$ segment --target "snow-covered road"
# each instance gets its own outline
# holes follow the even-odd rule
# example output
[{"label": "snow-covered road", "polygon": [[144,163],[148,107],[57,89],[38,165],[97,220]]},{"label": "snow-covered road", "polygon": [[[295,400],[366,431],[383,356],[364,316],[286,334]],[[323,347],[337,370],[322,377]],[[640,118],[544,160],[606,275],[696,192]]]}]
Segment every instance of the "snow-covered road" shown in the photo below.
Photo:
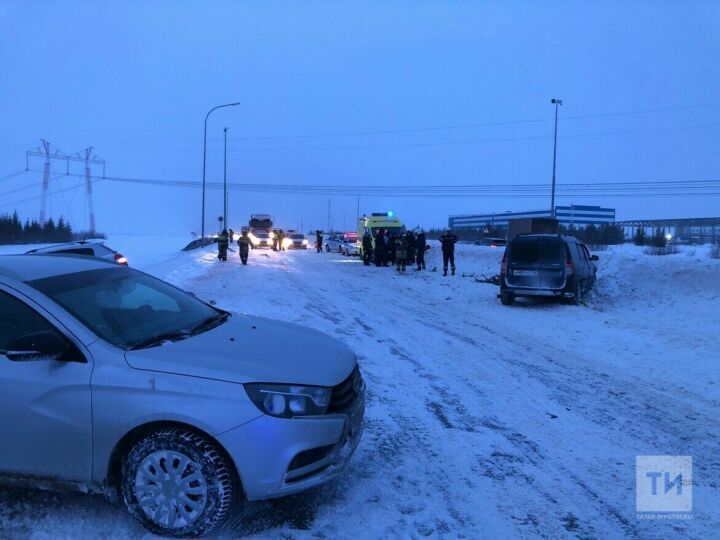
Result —
[{"label": "snow-covered road", "polygon": [[[632,245],[601,253],[598,289],[582,307],[530,302],[506,308],[494,297],[498,288],[475,281],[475,275],[497,273],[501,250],[461,245],[458,260],[458,276],[445,278],[430,269],[438,265],[436,248],[429,252],[428,272],[399,275],[392,269],[363,266],[358,260],[328,253],[252,251],[250,265],[242,268],[235,253],[226,264],[218,264],[211,251],[138,260],[138,265],[224,308],[287,320],[320,329],[348,343],[358,354],[369,393],[364,440],[340,480],[307,494],[254,506],[228,526],[220,536],[360,538],[454,537],[477,538],[518,537],[714,537],[720,529],[720,295],[719,262],[689,251],[667,257],[650,257]],[[3,488],[0,492],[0,529],[13,537],[136,537],[144,534],[121,509],[87,496],[49,494]],[[691,455],[694,461],[693,519],[684,521],[638,521],[635,512],[635,456],[660,454]],[[132,260],[132,249],[120,247]]]}]

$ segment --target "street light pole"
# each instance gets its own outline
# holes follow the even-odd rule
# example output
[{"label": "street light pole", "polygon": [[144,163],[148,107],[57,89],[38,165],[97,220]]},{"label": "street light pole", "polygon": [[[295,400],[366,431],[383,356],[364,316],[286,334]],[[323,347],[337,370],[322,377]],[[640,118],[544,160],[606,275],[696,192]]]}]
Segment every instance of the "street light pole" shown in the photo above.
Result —
[{"label": "street light pole", "polygon": [[205,238],[205,211],[206,189],[206,164],[207,142],[207,124],[208,118],[213,111],[220,108],[240,105],[239,101],[216,106],[210,109],[206,115],[204,123],[204,132],[203,155],[203,164],[202,187],[202,203],[201,226],[201,238]]},{"label": "street light pole", "polygon": [[224,179],[223,184],[224,208],[223,217],[224,215],[225,228],[227,229],[229,226],[227,219],[227,181],[227,133],[228,129],[226,126],[224,129]]},{"label": "street light pole", "polygon": [[552,181],[551,208],[551,216],[554,220],[556,218],[555,201],[556,177],[556,162],[557,140],[557,133],[558,111],[559,106],[562,105],[562,101],[554,98],[550,100],[552,104],[555,104],[555,117],[554,140],[553,160]]}]

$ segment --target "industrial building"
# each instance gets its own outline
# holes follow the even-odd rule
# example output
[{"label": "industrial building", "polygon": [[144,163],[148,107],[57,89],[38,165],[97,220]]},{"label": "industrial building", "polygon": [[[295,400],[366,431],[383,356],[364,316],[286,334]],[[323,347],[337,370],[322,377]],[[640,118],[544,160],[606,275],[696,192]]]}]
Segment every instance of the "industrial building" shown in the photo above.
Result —
[{"label": "industrial building", "polygon": [[[510,220],[532,218],[548,218],[552,217],[550,209],[533,211],[493,213],[487,214],[457,215],[449,217],[449,229],[481,229],[487,226],[494,227],[507,227]],[[591,224],[598,226],[605,224],[611,224],[615,222],[615,208],[603,208],[599,206],[577,205],[569,206],[556,206],[556,218],[562,226],[579,229]]]}]

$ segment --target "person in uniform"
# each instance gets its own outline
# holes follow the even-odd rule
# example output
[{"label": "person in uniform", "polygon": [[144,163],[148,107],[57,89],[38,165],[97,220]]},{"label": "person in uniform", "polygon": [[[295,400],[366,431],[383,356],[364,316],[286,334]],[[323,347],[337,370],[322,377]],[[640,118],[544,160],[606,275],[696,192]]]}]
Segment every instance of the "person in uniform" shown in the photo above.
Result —
[{"label": "person in uniform", "polygon": [[247,265],[249,253],[251,246],[251,241],[248,235],[248,231],[243,231],[237,242],[239,250],[239,254],[241,261],[243,265]]},{"label": "person in uniform", "polygon": [[322,253],[323,247],[323,235],[322,231],[318,229],[317,231],[316,229],[316,243],[317,253]]},{"label": "person in uniform", "polygon": [[374,253],[375,263],[378,267],[385,265],[387,249],[386,251],[386,243],[385,232],[383,229],[379,229],[376,233],[375,240],[375,249]]},{"label": "person in uniform", "polygon": [[393,267],[396,263],[396,240],[397,236],[395,232],[393,232],[386,236],[387,254],[387,260]]},{"label": "person in uniform", "polygon": [[370,265],[370,261],[372,256],[373,251],[373,247],[372,238],[369,231],[366,231],[363,237],[362,241],[363,261],[364,265]]},{"label": "person in uniform", "polygon": [[227,261],[228,241],[228,236],[227,232],[224,228],[217,237],[218,251],[218,260],[223,261]]},{"label": "person in uniform", "polygon": [[417,270],[419,271],[425,269],[425,253],[429,247],[427,245],[425,235],[423,231],[420,231],[417,235],[415,243],[416,255]]},{"label": "person in uniform", "polygon": [[407,264],[412,265],[415,263],[416,239],[414,234],[410,229],[406,233],[405,238],[407,246]]},{"label": "person in uniform", "polygon": [[396,267],[398,272],[405,272],[406,268],[408,250],[407,241],[407,236],[400,234],[394,237],[394,251],[395,255]]},{"label": "person in uniform", "polygon": [[453,276],[456,270],[454,257],[455,245],[459,238],[447,228],[439,240],[442,247],[444,276],[447,276],[448,264],[449,262],[450,264]]}]

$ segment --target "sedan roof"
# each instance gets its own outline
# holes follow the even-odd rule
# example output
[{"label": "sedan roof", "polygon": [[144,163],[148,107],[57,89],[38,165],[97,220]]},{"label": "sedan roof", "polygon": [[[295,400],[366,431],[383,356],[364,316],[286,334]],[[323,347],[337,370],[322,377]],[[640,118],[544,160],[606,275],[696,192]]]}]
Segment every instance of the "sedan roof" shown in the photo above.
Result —
[{"label": "sedan roof", "polygon": [[102,259],[79,255],[68,255],[62,254],[38,255],[6,255],[0,256],[0,276],[4,275],[23,282],[68,274],[117,266],[115,263]]},{"label": "sedan roof", "polygon": [[72,242],[53,244],[43,247],[34,249],[27,252],[28,253],[50,253],[60,249],[71,248],[87,247],[100,246],[105,249],[110,250],[104,244],[103,242],[97,241],[76,241]]}]

